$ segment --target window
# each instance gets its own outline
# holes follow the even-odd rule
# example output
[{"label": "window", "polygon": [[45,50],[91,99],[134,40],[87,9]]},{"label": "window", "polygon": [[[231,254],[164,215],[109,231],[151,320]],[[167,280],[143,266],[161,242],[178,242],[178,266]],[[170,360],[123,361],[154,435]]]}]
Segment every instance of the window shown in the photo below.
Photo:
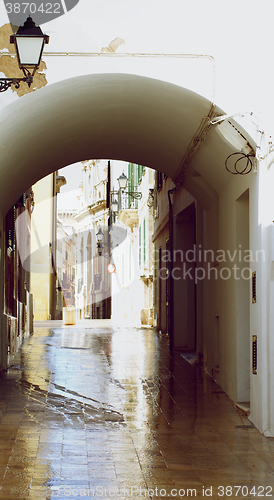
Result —
[{"label": "window", "polygon": [[143,221],[143,263],[145,266],[146,256],[146,227],[145,218]]},{"label": "window", "polygon": [[[140,183],[142,179],[143,175],[145,171],[145,167],[133,163],[129,163],[128,166],[128,191],[130,192],[134,192],[138,190],[138,186]],[[133,208],[137,209],[138,207],[138,200],[128,196],[128,208]]]},{"label": "window", "polygon": [[[136,167],[136,165],[132,163],[129,163],[128,166],[128,184],[127,189],[129,192],[133,192],[134,190],[135,183],[135,179],[136,171],[135,173]],[[130,196],[128,194],[127,207],[130,208],[137,208],[136,205],[136,201],[138,200],[135,200],[135,207],[134,204],[134,199]]]},{"label": "window", "polygon": [[141,181],[145,171],[145,167],[140,165],[138,165],[138,185]]},{"label": "window", "polygon": [[141,226],[139,226],[139,268],[141,268],[142,260],[142,254],[141,239],[142,241],[141,232]]},{"label": "window", "polygon": [[102,281],[102,277],[101,273],[97,273],[99,274],[95,274],[94,279],[94,290],[97,291],[100,289],[101,281]]},{"label": "window", "polygon": [[131,281],[131,268],[132,264],[131,259],[131,244],[130,242],[129,249],[129,281]]},{"label": "window", "polygon": [[125,278],[125,274],[124,261],[124,253],[122,256],[122,285],[124,285]]},{"label": "window", "polygon": [[162,188],[163,182],[163,175],[162,173],[157,171],[156,174],[156,190],[158,191]]}]

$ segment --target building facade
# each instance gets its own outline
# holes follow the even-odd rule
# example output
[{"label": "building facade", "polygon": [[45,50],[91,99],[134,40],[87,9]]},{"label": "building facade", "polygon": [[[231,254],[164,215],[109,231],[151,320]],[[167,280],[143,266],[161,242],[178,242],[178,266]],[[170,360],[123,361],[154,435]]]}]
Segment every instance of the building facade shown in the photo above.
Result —
[{"label": "building facade", "polygon": [[31,240],[30,227],[31,214],[34,206],[34,195],[32,189],[28,189],[17,201],[10,209],[5,216],[3,229],[0,233],[0,237],[3,244],[3,251],[0,253],[3,260],[3,273],[4,277],[3,298],[3,322],[0,346],[0,357],[2,370],[7,368],[23,339],[28,337],[33,331],[33,296],[30,285],[30,244]]},{"label": "building facade", "polygon": [[[82,58],[82,51],[79,57],[87,63],[84,77],[81,64],[72,69],[67,54],[62,58],[48,57],[48,63],[58,60],[53,68],[59,71],[60,82],[52,70],[51,85],[22,99],[7,100],[0,116],[1,161],[0,231],[4,235],[5,216],[23,193],[40,178],[69,163],[87,158],[116,158],[149,166],[164,173],[168,178],[163,188],[165,195],[159,194],[159,218],[154,229],[154,242],[163,262],[167,261],[165,272],[178,283],[173,286],[161,285],[161,311],[156,307],[155,315],[162,331],[169,328],[174,347],[192,349],[194,344],[198,357],[202,358],[206,370],[214,374],[219,383],[234,401],[250,400],[250,419],[265,435],[274,436],[273,295],[273,144],[262,144],[263,130],[254,116],[243,124],[242,115],[237,121],[212,102],[185,87],[138,75],[110,73],[88,74],[88,70],[94,63],[94,58]],[[0,295],[2,305],[6,279],[3,258],[0,273],[2,285]],[[202,256],[202,265],[193,257],[194,243]],[[81,263],[84,267],[84,252],[87,247],[83,241]],[[241,162],[247,162],[247,172],[241,172]],[[87,314],[87,301],[82,307],[83,315]],[[242,88],[248,88],[249,72]],[[231,82],[236,80],[237,91],[239,82],[231,73]],[[160,201],[162,195],[163,204],[162,219]],[[5,253],[3,236],[1,254]],[[6,361],[7,351],[4,347],[3,356]],[[4,42],[4,52],[10,47]],[[229,53],[231,68],[234,62]],[[7,333],[4,326],[3,339]],[[229,74],[225,65],[225,76]],[[97,244],[94,236],[92,245]],[[6,315],[3,308],[3,322]]]},{"label": "building facade", "polygon": [[82,162],[82,181],[80,185],[80,194],[78,198],[78,208],[74,218],[76,226],[77,237],[76,254],[77,254],[75,291],[77,318],[81,319],[88,318],[110,318],[111,310],[111,286],[109,274],[107,270],[108,260],[107,256],[109,251],[106,246],[102,256],[98,254],[97,245],[97,239],[96,235],[101,227],[103,234],[103,245],[106,245],[108,240],[108,224],[109,212],[107,206],[107,191],[106,187],[108,170],[106,161],[101,161],[91,160]]},{"label": "building facade", "polygon": [[57,252],[56,256],[57,280],[56,311],[56,319],[63,319],[63,307],[75,306],[75,283],[76,261],[76,239],[75,224],[74,220],[75,212],[74,210],[64,210],[58,211],[57,220]]},{"label": "building facade", "polygon": [[31,219],[31,291],[34,297],[34,319],[39,321],[43,320],[58,319],[60,314],[56,312],[57,292],[58,287],[57,278],[57,195],[62,185],[66,183],[65,178],[54,171],[54,173],[42,179],[33,185],[35,204]]},{"label": "building facade", "polygon": [[[266,249],[262,248],[251,224],[254,203],[256,175],[239,175],[228,184],[217,197],[214,191],[206,192],[209,186],[201,184],[201,177],[194,172],[192,194],[182,186],[175,187],[171,179],[161,173],[156,173],[155,186],[154,229],[153,240],[155,247],[155,284],[154,323],[157,330],[169,335],[172,348],[195,354],[197,362],[214,378],[227,393],[231,399],[251,413],[251,420],[258,418],[258,408],[254,401],[254,392],[258,382],[258,374],[261,369],[261,353],[257,350],[258,334],[254,321],[261,298],[257,278],[267,257]],[[199,196],[193,194],[199,185]],[[229,219],[224,218],[229,211]]]},{"label": "building facade", "polygon": [[[154,188],[154,170],[130,162],[127,166],[128,185],[124,194],[120,189],[118,197],[118,212],[112,229],[113,233],[120,228],[124,229],[126,236],[119,246],[114,247],[112,257],[116,267],[116,272],[112,274],[112,319],[118,324],[128,324],[153,326],[153,246],[152,242],[153,222],[153,200],[152,195]],[[138,199],[125,192],[134,193],[141,193],[142,198]]]}]

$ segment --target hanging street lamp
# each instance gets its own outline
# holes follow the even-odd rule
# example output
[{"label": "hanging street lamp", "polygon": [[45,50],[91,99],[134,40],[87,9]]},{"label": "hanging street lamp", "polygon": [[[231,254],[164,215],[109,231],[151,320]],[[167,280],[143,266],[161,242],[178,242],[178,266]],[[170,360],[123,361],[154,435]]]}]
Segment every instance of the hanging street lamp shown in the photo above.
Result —
[{"label": "hanging street lamp", "polygon": [[16,52],[18,60],[19,67],[23,72],[25,76],[21,78],[0,78],[0,92],[3,92],[7,90],[14,84],[16,89],[20,87],[20,82],[26,82],[30,88],[33,81],[33,77],[40,64],[44,45],[49,43],[49,36],[44,34],[39,26],[36,26],[31,17],[28,17],[23,26],[20,26],[16,34],[10,36],[10,43],[15,45]]},{"label": "hanging street lamp", "polygon": [[119,185],[119,190],[120,188],[123,192],[126,189],[128,180],[125,174],[124,173],[123,171],[122,173],[117,180]]},{"label": "hanging street lamp", "polygon": [[99,227],[99,229],[97,233],[96,234],[97,240],[97,244],[98,252],[99,256],[101,256],[103,252],[103,243],[102,243],[104,235],[101,229],[101,227]]},{"label": "hanging street lamp", "polygon": [[97,241],[101,243],[103,240],[103,233],[101,229],[101,228],[100,226],[97,235],[96,233],[97,238]]},{"label": "hanging street lamp", "polygon": [[[127,195],[135,199],[136,199],[140,200],[142,197],[142,193],[140,193],[137,191],[125,191],[125,190],[127,187],[128,179],[124,172],[122,172],[122,173],[117,179],[119,187],[119,191],[111,191],[110,194],[113,195],[118,195],[119,197],[119,192],[121,192],[125,195]],[[116,202],[112,202],[112,205],[113,203],[116,209]]]},{"label": "hanging street lamp", "polygon": [[117,213],[118,211],[118,200],[116,199],[114,199],[111,204],[112,211],[113,213]]}]

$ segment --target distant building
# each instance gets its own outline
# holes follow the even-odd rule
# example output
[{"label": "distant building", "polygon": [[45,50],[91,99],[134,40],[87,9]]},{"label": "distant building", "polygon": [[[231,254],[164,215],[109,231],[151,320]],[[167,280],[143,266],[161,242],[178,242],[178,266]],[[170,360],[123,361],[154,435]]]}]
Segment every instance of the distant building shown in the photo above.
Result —
[{"label": "distant building", "polygon": [[65,178],[57,173],[53,173],[37,182],[33,187],[35,205],[31,219],[31,291],[34,297],[34,320],[43,320],[56,319],[57,279],[57,272],[56,268],[57,256],[57,212],[56,195],[60,191],[60,187],[66,183]]},{"label": "distant building", "polygon": [[108,260],[102,256],[98,256],[96,235],[100,227],[107,240],[106,230],[108,226],[108,222],[109,212],[107,206],[106,192],[107,178],[107,161],[89,160],[82,162],[82,181],[80,185],[80,194],[78,198],[78,210],[74,217],[76,225],[77,237],[76,293],[76,302],[77,316],[79,319],[88,318],[110,318],[111,304],[111,285],[109,273],[107,271]]},{"label": "distant building", "polygon": [[63,311],[63,307],[68,306],[75,306],[75,277],[76,255],[76,236],[74,216],[75,216],[75,211],[71,210],[64,210],[62,211],[58,211],[57,222],[57,255],[56,259],[57,279],[56,313],[56,319],[62,319]]},{"label": "distant building", "polygon": [[113,249],[113,261],[116,267],[116,272],[112,274],[112,319],[118,324],[153,325],[153,245],[151,240],[153,229],[153,199],[152,194],[154,190],[154,170],[135,164],[129,163],[127,167],[128,184],[125,192],[142,192],[142,199],[138,200],[131,196],[120,191],[118,213],[113,227],[124,227],[127,231],[127,236],[121,244]]},{"label": "distant building", "polygon": [[3,238],[3,286],[4,295],[3,306],[3,321],[2,326],[3,332],[0,351],[0,361],[2,370],[7,368],[23,339],[28,337],[33,331],[33,295],[30,289],[30,274],[29,270],[30,244],[30,226],[31,214],[34,204],[34,198],[32,189],[27,190],[10,209],[4,219],[3,235],[0,230],[0,243]]}]

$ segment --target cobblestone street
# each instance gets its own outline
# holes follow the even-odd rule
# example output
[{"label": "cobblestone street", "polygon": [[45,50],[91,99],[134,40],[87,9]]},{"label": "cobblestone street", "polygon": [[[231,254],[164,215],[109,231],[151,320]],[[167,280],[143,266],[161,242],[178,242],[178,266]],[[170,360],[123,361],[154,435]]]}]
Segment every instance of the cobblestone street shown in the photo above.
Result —
[{"label": "cobblestone street", "polygon": [[170,355],[167,340],[149,329],[114,328],[108,320],[85,320],[73,327],[62,327],[62,323],[52,322],[51,327],[36,328],[34,334],[24,342],[7,373],[0,378],[0,499],[18,499],[79,498],[96,496],[100,498],[163,498],[191,496],[218,498],[239,498],[270,497],[274,495],[274,439],[265,438],[234,405],[213,379],[198,366],[190,363],[177,350]]}]

